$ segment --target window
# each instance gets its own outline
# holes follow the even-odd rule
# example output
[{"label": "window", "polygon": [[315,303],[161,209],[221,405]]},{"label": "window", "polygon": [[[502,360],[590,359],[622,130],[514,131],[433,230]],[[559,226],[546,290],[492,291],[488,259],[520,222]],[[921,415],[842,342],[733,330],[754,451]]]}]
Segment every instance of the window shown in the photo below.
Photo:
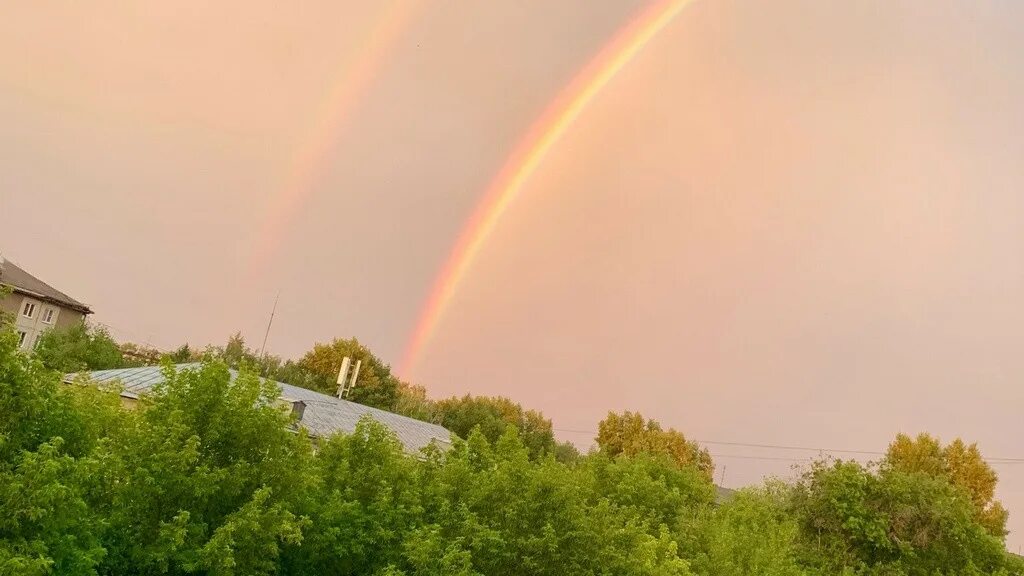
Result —
[{"label": "window", "polygon": [[19,331],[18,333],[19,337],[19,346],[23,345],[27,336],[27,333],[23,331]]},{"label": "window", "polygon": [[42,322],[48,324],[52,324],[54,320],[56,312],[54,308],[49,308],[49,307],[43,310]]},{"label": "window", "polygon": [[30,301],[26,301],[24,305],[22,313],[25,317],[29,318],[33,318],[36,310],[36,303]]}]

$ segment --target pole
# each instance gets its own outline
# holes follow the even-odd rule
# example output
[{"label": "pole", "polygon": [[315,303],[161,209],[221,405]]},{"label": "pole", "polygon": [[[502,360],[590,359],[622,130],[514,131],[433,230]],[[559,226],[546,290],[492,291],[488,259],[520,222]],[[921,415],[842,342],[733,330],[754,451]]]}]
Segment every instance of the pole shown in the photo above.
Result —
[{"label": "pole", "polygon": [[280,290],[275,297],[275,300],[273,305],[272,310],[268,323],[260,354],[261,359],[265,358],[266,345],[271,328],[275,313],[276,313],[276,308],[280,294]]}]

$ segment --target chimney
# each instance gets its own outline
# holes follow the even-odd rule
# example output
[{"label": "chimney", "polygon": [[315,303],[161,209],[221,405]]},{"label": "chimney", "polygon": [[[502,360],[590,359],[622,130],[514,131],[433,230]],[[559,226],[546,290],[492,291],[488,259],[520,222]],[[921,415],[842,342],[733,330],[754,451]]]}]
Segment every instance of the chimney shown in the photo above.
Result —
[{"label": "chimney", "polygon": [[291,412],[294,417],[296,422],[301,422],[303,417],[306,404],[301,400],[295,400],[291,402],[292,408]]}]

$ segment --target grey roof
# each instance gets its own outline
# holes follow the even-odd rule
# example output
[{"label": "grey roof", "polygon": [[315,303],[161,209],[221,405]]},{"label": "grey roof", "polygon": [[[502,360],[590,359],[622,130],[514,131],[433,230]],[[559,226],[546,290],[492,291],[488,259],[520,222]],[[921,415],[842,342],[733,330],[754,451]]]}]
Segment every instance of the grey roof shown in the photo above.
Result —
[{"label": "grey roof", "polygon": [[0,284],[10,285],[15,291],[76,310],[86,314],[92,313],[88,306],[72,298],[32,275],[13,262],[0,258]]},{"label": "grey roof", "polygon": [[[393,431],[409,453],[416,453],[434,441],[443,447],[450,445],[451,433],[444,427],[338,398],[318,392],[278,382],[282,390],[280,398],[290,401],[301,400],[305,405],[299,424],[315,437],[326,437],[339,432],[349,433],[353,432],[359,420],[367,414]],[[161,366],[115,369],[83,373],[93,381],[99,383],[118,381],[123,386],[122,397],[135,398],[150,391],[156,385],[165,381]],[[198,369],[199,363],[174,365],[177,370]],[[64,379],[70,383],[78,374],[69,374]],[[232,379],[237,376],[237,371],[231,370]]]}]

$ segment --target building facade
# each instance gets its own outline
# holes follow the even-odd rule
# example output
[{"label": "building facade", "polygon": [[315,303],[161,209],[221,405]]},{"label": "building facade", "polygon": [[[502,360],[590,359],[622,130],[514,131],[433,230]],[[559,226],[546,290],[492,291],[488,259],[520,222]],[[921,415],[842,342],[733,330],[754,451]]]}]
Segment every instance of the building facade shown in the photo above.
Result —
[{"label": "building facade", "polygon": [[42,334],[48,329],[66,327],[82,321],[91,311],[88,306],[72,298],[32,275],[16,264],[0,256],[0,286],[6,289],[0,294],[0,311],[11,316],[20,340],[20,345],[23,350],[31,350],[35,345]]}]

